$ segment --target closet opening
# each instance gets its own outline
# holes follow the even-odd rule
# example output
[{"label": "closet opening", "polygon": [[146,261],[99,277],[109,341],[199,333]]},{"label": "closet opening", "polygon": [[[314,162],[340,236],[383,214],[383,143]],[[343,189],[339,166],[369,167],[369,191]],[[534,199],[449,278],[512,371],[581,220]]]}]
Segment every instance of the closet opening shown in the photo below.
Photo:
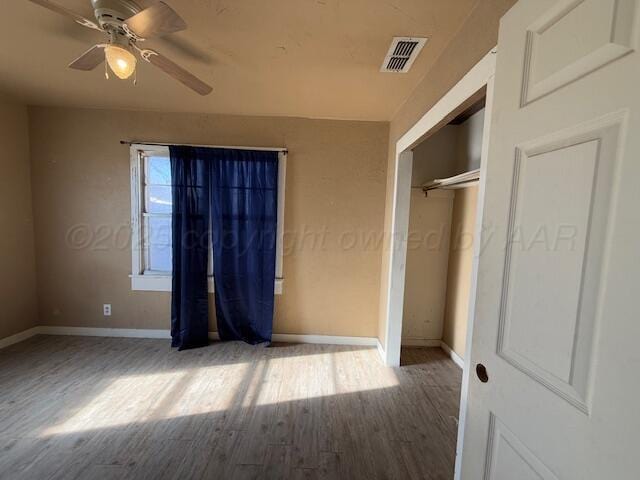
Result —
[{"label": "closet opening", "polygon": [[470,307],[478,194],[485,116],[486,92],[481,91],[453,113],[447,121],[412,148],[413,160],[411,183],[402,323],[401,352],[400,365],[414,364],[420,358],[428,358],[423,350],[420,355],[414,350],[435,347],[444,351],[434,350],[433,355],[449,355],[462,370],[464,362]]}]

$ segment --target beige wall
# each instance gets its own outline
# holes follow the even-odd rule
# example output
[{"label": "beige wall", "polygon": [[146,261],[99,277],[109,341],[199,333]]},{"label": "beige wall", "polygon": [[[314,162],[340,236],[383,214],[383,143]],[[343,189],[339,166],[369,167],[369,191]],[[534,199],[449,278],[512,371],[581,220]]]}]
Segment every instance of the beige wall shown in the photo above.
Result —
[{"label": "beige wall", "polygon": [[30,179],[28,124],[27,107],[0,96],[0,273],[0,304],[2,308],[0,315],[0,339],[33,327],[37,324],[36,268],[34,249],[34,237]]},{"label": "beige wall", "polygon": [[453,198],[451,191],[433,191],[426,197],[420,189],[412,189],[410,204],[409,232],[406,264],[402,332],[402,344],[420,345],[430,340],[438,340],[442,339],[445,306],[447,269],[449,260],[449,246],[452,216]]},{"label": "beige wall", "polygon": [[457,190],[455,192],[451,230],[451,246],[449,254],[446,300],[442,340],[462,358],[464,358],[468,320],[472,268],[473,260],[473,246],[476,216],[478,187],[474,186]]},{"label": "beige wall", "polygon": [[[131,253],[129,246],[122,247],[129,234],[130,210],[129,148],[118,143],[122,139],[220,145],[288,147],[285,212],[284,294],[276,297],[275,333],[376,336],[380,274],[380,247],[339,240],[344,232],[380,232],[383,224],[388,123],[315,120],[288,118],[249,117],[33,107],[30,111],[34,204],[37,237],[36,246],[39,263],[40,316],[44,325],[165,329],[169,327],[170,293],[132,292],[130,288]],[[74,248],[69,243],[77,226],[89,229],[95,240],[89,248]],[[102,317],[102,303],[112,303],[112,317]]]},{"label": "beige wall", "polygon": [[[497,42],[499,20],[517,0],[482,0],[477,3],[456,35],[434,64],[430,66],[423,79],[410,97],[396,112],[390,124],[385,211],[385,231],[391,231],[391,214],[393,195],[393,184],[395,173],[395,146],[398,139],[465,75]],[[386,317],[387,301],[386,294],[388,285],[389,263],[388,249],[384,248],[386,253],[382,258],[380,297],[378,335],[382,345],[386,347]],[[389,240],[389,234],[384,238]]]}]

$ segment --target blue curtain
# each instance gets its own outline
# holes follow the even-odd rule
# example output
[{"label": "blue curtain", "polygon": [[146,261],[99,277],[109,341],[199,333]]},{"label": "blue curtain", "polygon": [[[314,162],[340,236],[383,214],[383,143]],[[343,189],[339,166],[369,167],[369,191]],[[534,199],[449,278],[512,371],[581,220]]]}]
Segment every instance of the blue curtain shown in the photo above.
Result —
[{"label": "blue curtain", "polygon": [[208,345],[208,291],[207,287],[210,203],[210,164],[199,155],[198,149],[190,147],[170,146],[170,154],[173,210],[172,217],[172,260],[173,266],[172,289],[171,324],[172,347],[176,347],[180,350]]},{"label": "blue curtain", "polygon": [[274,305],[274,293],[276,250],[278,159],[278,152],[222,149],[206,149],[206,156],[211,162],[211,205],[213,260],[217,325],[221,340],[241,340],[251,344],[271,342]]}]

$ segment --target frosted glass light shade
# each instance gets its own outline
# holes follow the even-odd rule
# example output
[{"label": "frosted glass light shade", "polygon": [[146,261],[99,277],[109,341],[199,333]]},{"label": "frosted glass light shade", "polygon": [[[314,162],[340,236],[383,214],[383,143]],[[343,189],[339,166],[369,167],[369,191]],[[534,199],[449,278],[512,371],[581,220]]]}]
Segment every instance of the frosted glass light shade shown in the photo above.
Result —
[{"label": "frosted glass light shade", "polygon": [[114,45],[109,45],[105,47],[105,55],[108,65],[118,78],[123,79],[127,79],[134,73],[136,66],[136,59],[134,55],[124,48]]}]

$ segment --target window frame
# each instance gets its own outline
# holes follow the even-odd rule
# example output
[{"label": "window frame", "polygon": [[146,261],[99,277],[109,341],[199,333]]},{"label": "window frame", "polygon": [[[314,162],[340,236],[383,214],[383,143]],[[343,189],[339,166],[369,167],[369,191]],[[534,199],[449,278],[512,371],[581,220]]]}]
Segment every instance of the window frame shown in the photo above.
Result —
[{"label": "window frame", "polygon": [[[153,156],[161,156],[168,157],[169,149],[166,145],[131,143],[130,148],[131,211],[131,245],[132,261],[131,288],[135,291],[163,291],[170,292],[172,288],[172,272],[145,270],[148,263],[148,252],[146,239],[145,216],[150,216],[144,212],[145,204],[145,188],[146,158]],[[278,151],[278,202],[276,244],[276,276],[274,280],[274,294],[282,294],[284,280],[283,273],[284,216],[287,149],[248,147],[219,147],[211,146],[211,148],[225,148]],[[209,248],[209,265],[208,288],[209,292],[214,292],[214,285],[212,269],[212,246]]]}]

